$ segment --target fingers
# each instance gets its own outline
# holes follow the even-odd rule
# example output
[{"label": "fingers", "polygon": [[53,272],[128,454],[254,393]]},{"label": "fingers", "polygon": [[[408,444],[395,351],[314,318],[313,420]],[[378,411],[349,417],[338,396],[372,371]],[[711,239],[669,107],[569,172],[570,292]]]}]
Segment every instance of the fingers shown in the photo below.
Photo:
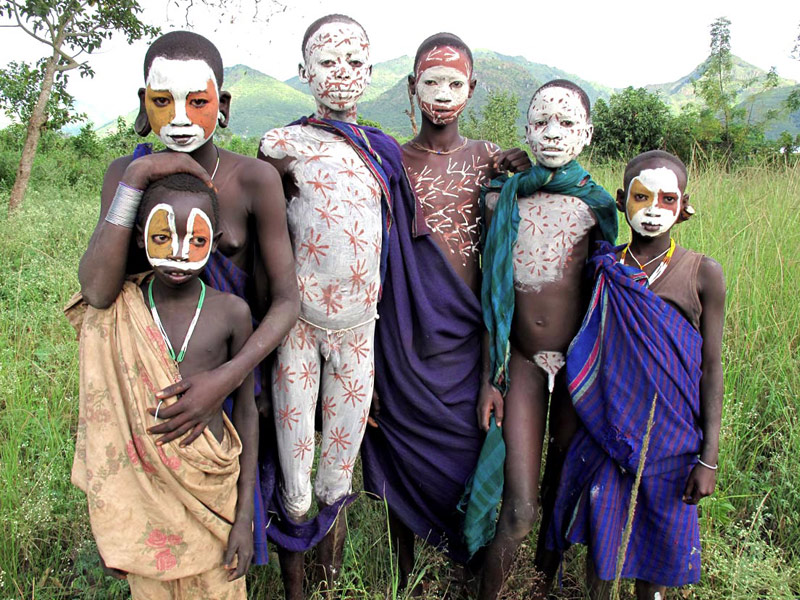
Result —
[{"label": "fingers", "polygon": [[197,439],[202,433],[206,426],[205,424],[201,422],[194,426],[194,427],[189,435],[181,441],[180,446],[185,447],[189,445]]},{"label": "fingers", "polygon": [[369,416],[367,420],[367,424],[371,427],[375,428],[379,428],[379,425],[375,419],[371,416]]},{"label": "fingers", "polygon": [[[169,432],[157,439],[155,443],[158,445],[163,445],[181,437],[189,431],[194,426],[194,422],[185,422],[173,430]],[[149,433],[159,434],[159,432],[152,431],[156,428],[150,428]],[[167,425],[170,423],[166,423],[162,425]]]},{"label": "fingers", "polygon": [[155,394],[155,398],[159,400],[177,396],[186,392],[192,385],[190,379],[184,379],[163,389]]},{"label": "fingers", "polygon": [[[233,581],[245,575],[249,567],[252,560],[252,552],[247,551],[236,546],[233,553],[229,557],[228,555],[231,551],[231,547],[226,554],[224,566],[228,571],[227,581]],[[234,558],[238,553],[238,559],[235,567],[232,566]]]},{"label": "fingers", "polygon": [[495,419],[498,429],[502,427],[503,418],[504,414],[504,405],[502,400],[498,400],[500,401],[495,401],[494,408]]},{"label": "fingers", "polygon": [[692,505],[697,504],[699,498],[696,498],[697,484],[693,476],[690,476],[683,494],[682,501],[687,504]]}]

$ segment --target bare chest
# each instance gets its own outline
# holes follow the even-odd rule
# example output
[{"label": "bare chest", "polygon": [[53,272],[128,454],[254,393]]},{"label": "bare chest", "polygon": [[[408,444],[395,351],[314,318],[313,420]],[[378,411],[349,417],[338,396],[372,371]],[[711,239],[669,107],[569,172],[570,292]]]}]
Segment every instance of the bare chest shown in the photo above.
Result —
[{"label": "bare chest", "polygon": [[567,268],[571,264],[576,247],[583,241],[589,231],[595,223],[595,219],[589,207],[578,198],[553,194],[537,193],[530,197],[519,199],[520,224],[517,239],[513,252],[515,287],[522,291],[538,291],[545,285],[562,279]]}]

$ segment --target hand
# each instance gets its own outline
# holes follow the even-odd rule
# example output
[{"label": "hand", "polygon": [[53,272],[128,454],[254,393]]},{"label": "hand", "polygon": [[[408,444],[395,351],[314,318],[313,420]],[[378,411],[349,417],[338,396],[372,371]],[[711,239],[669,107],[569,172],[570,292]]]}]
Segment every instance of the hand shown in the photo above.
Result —
[{"label": "hand", "polygon": [[253,541],[252,520],[241,519],[237,518],[233,526],[229,535],[227,548],[224,559],[224,566],[228,573],[228,581],[232,581],[245,575],[249,567],[253,557]]},{"label": "hand", "polygon": [[[238,385],[237,381],[232,383],[224,365],[213,370],[194,374],[162,390],[155,395],[156,401],[183,394],[173,405],[159,409],[159,420],[166,420],[148,429],[148,433],[155,435],[166,434],[155,441],[159,445],[175,440],[191,430],[190,434],[180,442],[181,447],[189,445],[201,434],[211,419],[218,414],[225,399]],[[152,407],[147,411],[155,417],[156,408]]]},{"label": "hand", "polygon": [[496,173],[507,171],[520,172],[529,169],[532,165],[530,158],[524,150],[518,148],[514,148],[498,153],[494,158],[493,166]]},{"label": "hand", "polygon": [[201,165],[187,154],[180,152],[162,152],[144,156],[130,163],[123,174],[121,182],[135,189],[144,190],[153,182],[166,176],[177,173],[188,173],[199,178],[211,187],[212,183],[209,175]]},{"label": "hand", "polygon": [[686,503],[692,505],[696,504],[703,498],[712,494],[715,488],[716,475],[716,471],[697,463],[692,470],[688,478],[682,499]]},{"label": "hand", "polygon": [[98,558],[99,556],[101,566],[105,574],[120,580],[125,580],[127,576],[127,572],[114,568],[107,566],[102,556],[98,553]]},{"label": "hand", "polygon": [[494,412],[496,423],[498,427],[502,427],[504,404],[502,393],[490,382],[486,381],[482,385],[479,395],[477,409],[477,415],[479,427],[484,431],[489,431],[490,415]]},{"label": "hand", "polygon": [[369,426],[376,428],[380,427],[379,426],[377,419],[380,413],[380,404],[379,397],[375,388],[373,388],[372,403],[371,401],[369,416],[367,421]]}]

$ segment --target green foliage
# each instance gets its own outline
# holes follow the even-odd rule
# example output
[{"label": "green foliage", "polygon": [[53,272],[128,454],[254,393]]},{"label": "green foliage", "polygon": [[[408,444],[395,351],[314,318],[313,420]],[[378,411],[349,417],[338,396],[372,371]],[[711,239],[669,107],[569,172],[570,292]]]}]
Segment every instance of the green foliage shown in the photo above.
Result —
[{"label": "green foliage", "polygon": [[607,103],[600,98],[593,107],[592,116],[594,127],[594,134],[591,147],[593,152],[600,156],[615,159],[624,159],[648,150],[665,148],[671,119],[670,111],[658,95],[641,88],[629,87],[619,93],[613,94]]},{"label": "green foliage", "polygon": [[[45,59],[40,59],[34,67],[28,63],[12,61],[4,69],[0,69],[0,106],[9,118],[20,123],[27,123],[30,119],[39,94],[44,76]],[[64,72],[58,71],[55,75],[51,94],[46,109],[47,120],[46,125],[50,130],[57,130],[70,123],[78,122],[86,118],[83,113],[75,113],[74,99],[66,90],[67,77]]]},{"label": "green foliage", "polygon": [[359,125],[373,127],[378,129],[382,128],[380,122],[366,118],[359,115],[357,117],[357,124]]},{"label": "green foliage", "polygon": [[482,109],[478,117],[471,108],[466,116],[462,116],[460,124],[461,133],[468,138],[491,141],[504,149],[519,147],[523,141],[516,124],[518,98],[515,94],[502,92],[490,92],[486,103]]}]

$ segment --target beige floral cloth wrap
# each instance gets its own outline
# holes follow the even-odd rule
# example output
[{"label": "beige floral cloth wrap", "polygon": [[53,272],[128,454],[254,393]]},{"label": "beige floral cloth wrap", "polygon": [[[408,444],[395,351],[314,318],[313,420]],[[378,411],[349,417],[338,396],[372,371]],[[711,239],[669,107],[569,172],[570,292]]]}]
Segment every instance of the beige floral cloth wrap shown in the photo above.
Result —
[{"label": "beige floral cloth wrap", "polygon": [[146,408],[156,406],[155,392],[181,379],[176,364],[169,356],[136,282],[128,281],[114,304],[105,311],[86,306],[77,294],[64,311],[80,334],[80,404],[72,482],[86,493],[92,530],[99,550],[107,565],[140,576],[164,581],[190,577],[221,568],[229,534],[235,514],[241,440],[226,416],[223,442],[218,442],[208,429],[188,447],[180,448],[177,441],[158,447],[154,437],[145,431],[156,423]]}]

